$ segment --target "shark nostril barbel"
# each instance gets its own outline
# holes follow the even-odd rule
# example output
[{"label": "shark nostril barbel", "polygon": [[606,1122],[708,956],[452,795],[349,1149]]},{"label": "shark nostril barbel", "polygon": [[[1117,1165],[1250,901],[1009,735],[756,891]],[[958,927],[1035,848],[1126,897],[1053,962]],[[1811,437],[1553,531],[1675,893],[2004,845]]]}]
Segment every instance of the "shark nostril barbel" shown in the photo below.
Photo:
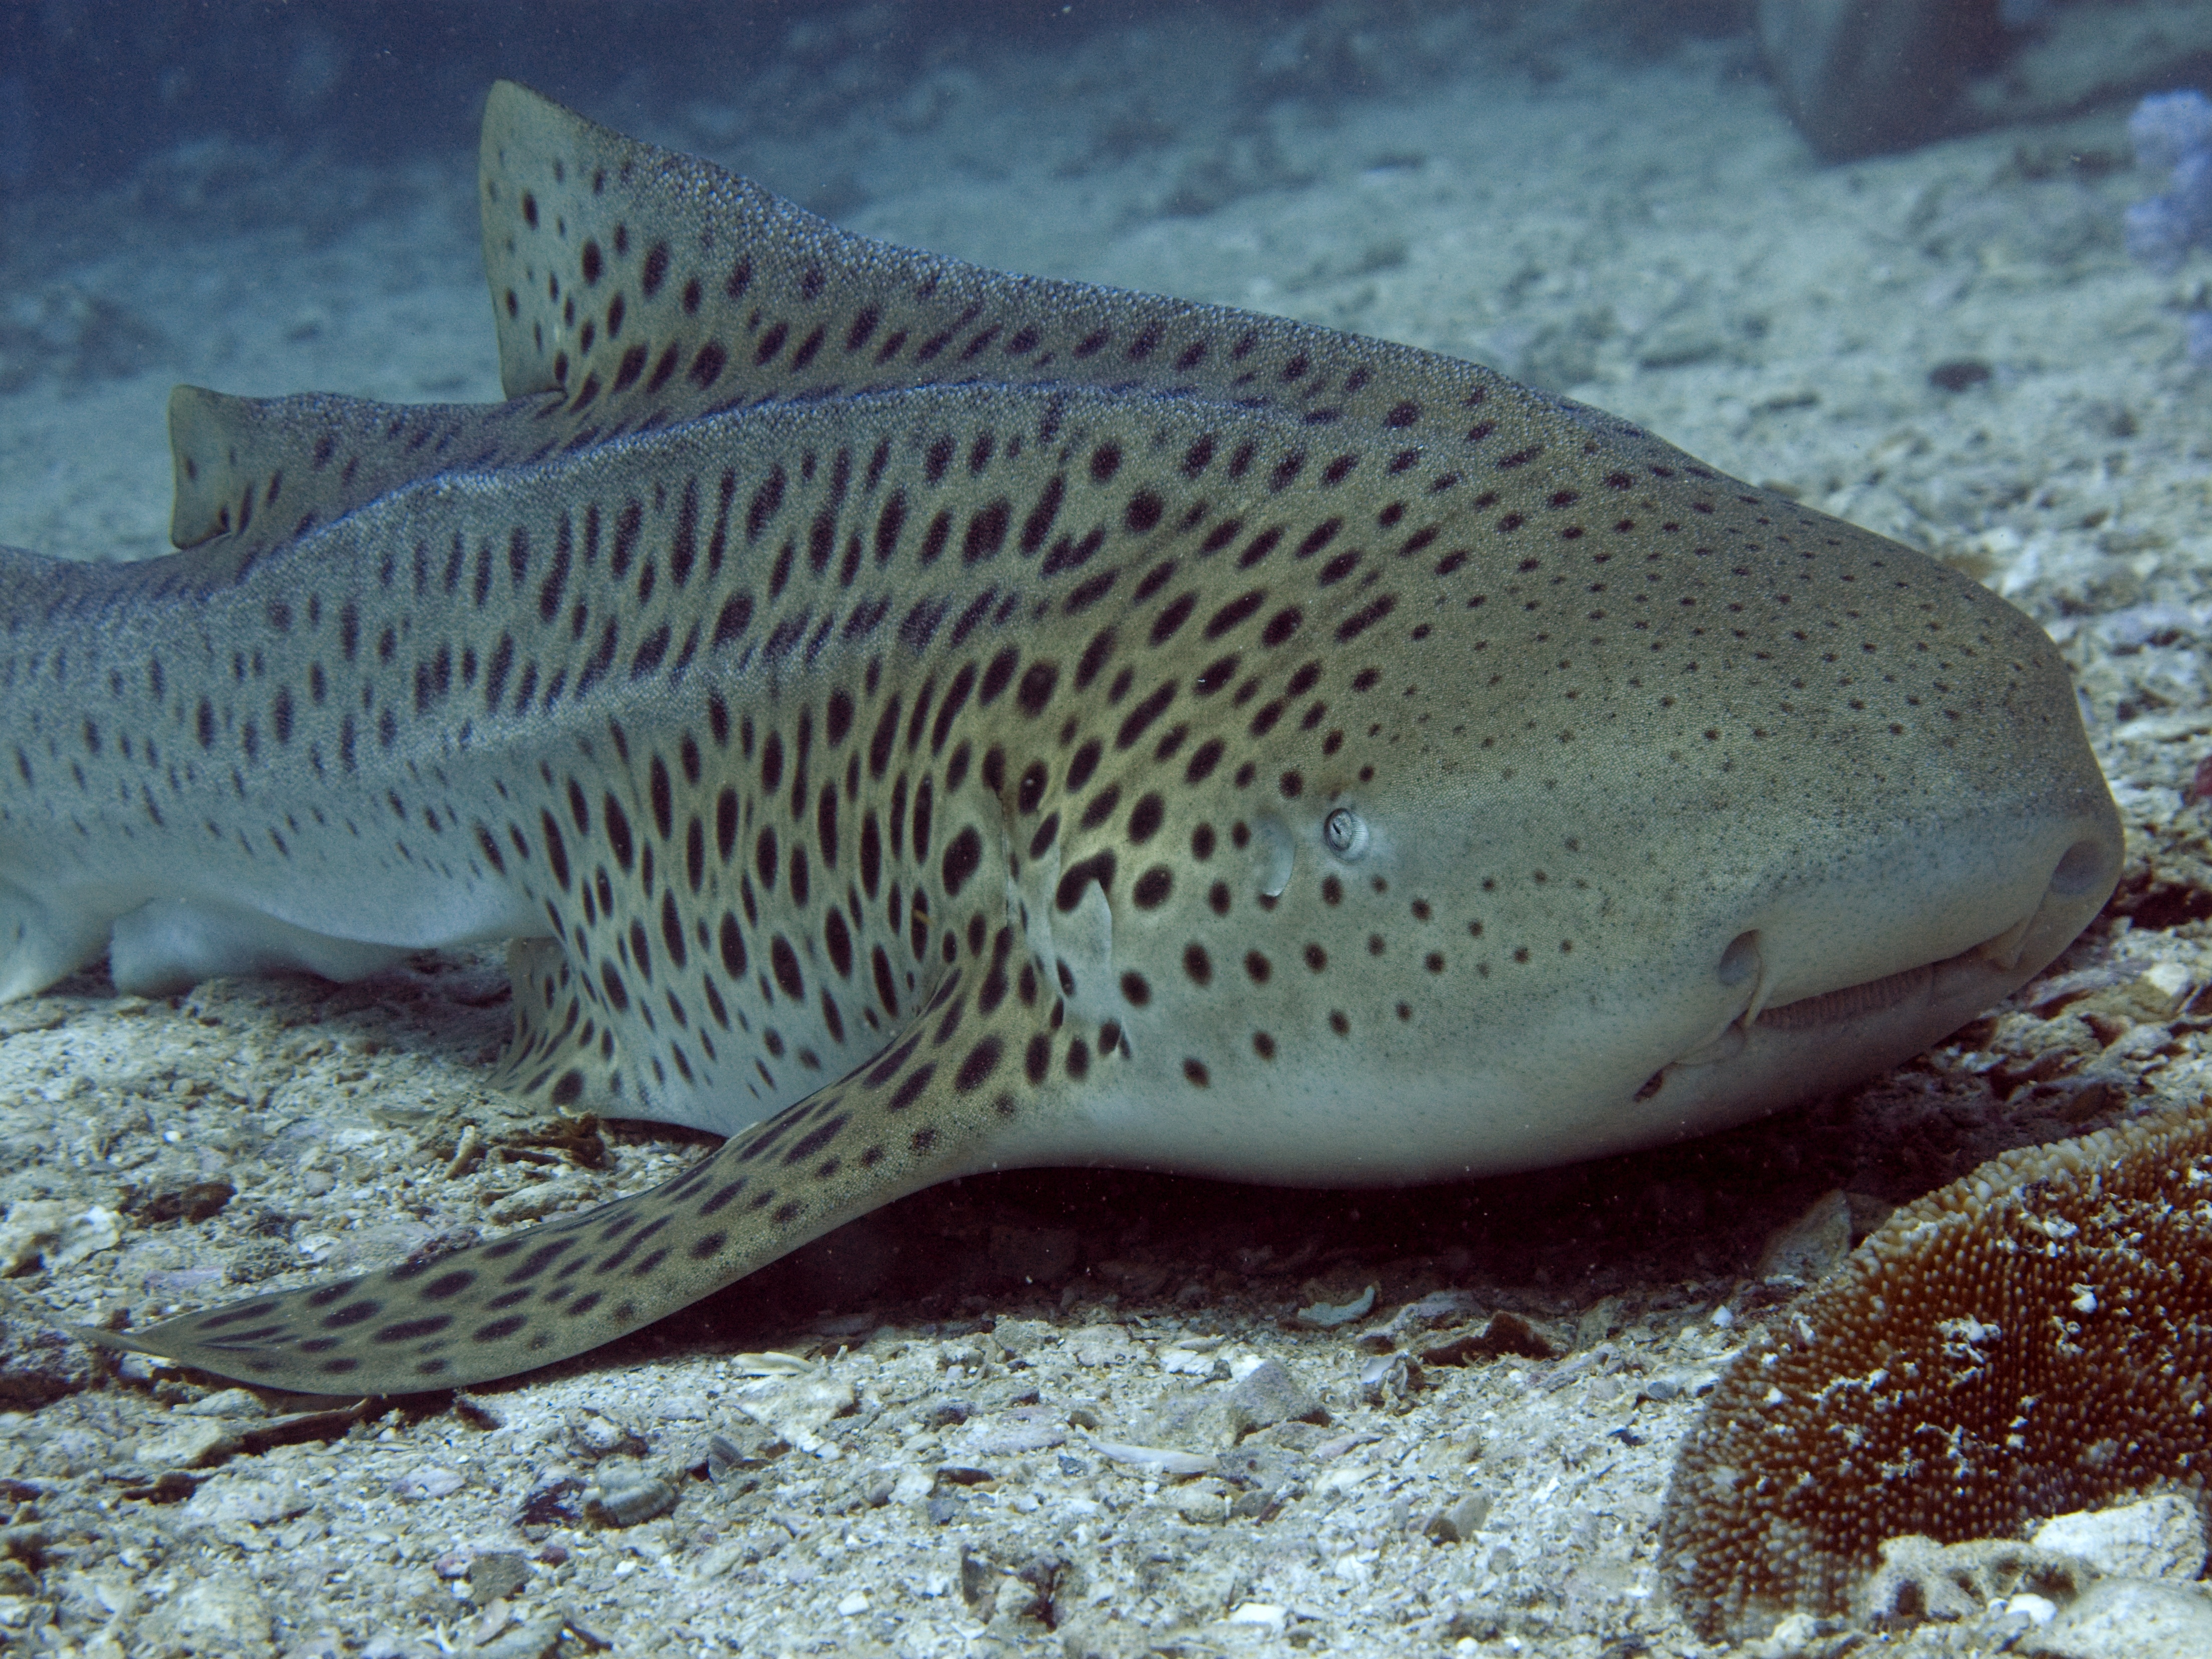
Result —
[{"label": "shark nostril barbel", "polygon": [[1978,945],[1972,954],[2001,971],[2008,971],[2017,965],[2038,916],[2033,913],[2024,916],[2012,927]]}]

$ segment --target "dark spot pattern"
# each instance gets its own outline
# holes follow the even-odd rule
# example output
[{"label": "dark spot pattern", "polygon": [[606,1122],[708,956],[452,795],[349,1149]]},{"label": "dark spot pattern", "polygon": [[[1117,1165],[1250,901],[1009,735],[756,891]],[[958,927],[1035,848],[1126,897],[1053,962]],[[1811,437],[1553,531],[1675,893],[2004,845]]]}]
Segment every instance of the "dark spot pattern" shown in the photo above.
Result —
[{"label": "dark spot pattern", "polygon": [[246,1381],[307,1389],[456,1387],[580,1352],[738,1276],[902,1186],[990,1163],[992,1137],[1103,1086],[1205,1111],[1261,1098],[1376,1042],[1449,1041],[1542,988],[1606,969],[1596,837],[1492,860],[1440,891],[1392,891],[1395,865],[1331,860],[1318,825],[1344,802],[1378,823],[1441,792],[1495,792],[1519,802],[1605,766],[1614,720],[1662,786],[1765,799],[1790,787],[1791,742],[1815,728],[1844,755],[1972,757],[1991,708],[2066,706],[2033,630],[1971,584],[1778,498],[1739,486],[1589,410],[1571,416],[1480,368],[1306,326],[1103,290],[1028,286],[927,256],[873,251],[708,167],[629,145],[504,87],[493,95],[483,194],[503,377],[522,395],[487,411],[322,403],[276,422],[212,394],[183,394],[177,524],[194,546],[113,590],[204,622],[124,665],[0,591],[0,680],[52,686],[69,721],[0,747],[0,817],[50,800],[279,886],[298,871],[353,872],[380,899],[515,930],[514,1032],[495,1079],[545,1106],[712,1123],[738,1132],[692,1171],[602,1211],[325,1291],[285,1293],[155,1328],[155,1346]]}]

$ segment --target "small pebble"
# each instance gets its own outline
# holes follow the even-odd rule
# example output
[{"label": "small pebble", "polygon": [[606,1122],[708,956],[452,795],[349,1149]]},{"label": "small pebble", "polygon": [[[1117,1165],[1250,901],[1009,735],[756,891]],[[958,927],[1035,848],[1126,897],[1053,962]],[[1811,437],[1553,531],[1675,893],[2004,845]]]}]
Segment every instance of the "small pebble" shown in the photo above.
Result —
[{"label": "small pebble", "polygon": [[465,1477],[458,1470],[441,1465],[424,1465],[406,1473],[392,1482],[390,1488],[395,1497],[409,1501],[447,1497],[458,1491],[465,1484]]},{"label": "small pebble", "polygon": [[1929,371],[1928,377],[1930,383],[1940,389],[1955,393],[1987,382],[1993,377],[1990,364],[1977,359],[1954,359],[1940,362]]},{"label": "small pebble", "polygon": [[658,1476],[646,1476],[585,1496],[584,1511],[586,1518],[609,1528],[629,1528],[665,1513],[676,1505],[679,1496],[673,1486]]},{"label": "small pebble", "polygon": [[2031,1630],[2017,1640],[2014,1650],[2044,1659],[2181,1659],[2212,1654],[2212,1601],[2193,1589],[2167,1583],[2115,1577],[2099,1582],[2045,1625]]},{"label": "small pebble", "polygon": [[491,1602],[515,1595],[528,1583],[529,1570],[526,1558],[518,1551],[495,1551],[478,1556],[469,1565],[466,1574],[471,1598],[478,1606],[489,1606]]},{"label": "small pebble", "polygon": [[219,1462],[236,1447],[234,1431],[218,1421],[197,1420],[175,1422],[165,1431],[141,1442],[131,1454],[137,1462],[149,1468],[181,1469],[204,1467]]},{"label": "small pebble", "polygon": [[1376,1302],[1377,1287],[1370,1284],[1357,1297],[1343,1304],[1315,1304],[1297,1310],[1294,1316],[1298,1322],[1312,1328],[1332,1328],[1363,1317],[1371,1310]]},{"label": "small pebble", "polygon": [[1228,1401],[1249,1417],[1252,1427],[1265,1427],[1289,1419],[1311,1419],[1326,1417],[1320,1399],[1279,1361],[1268,1359],[1248,1370],[1228,1391]]},{"label": "small pebble", "polygon": [[2038,1547],[2078,1556],[2110,1576],[2190,1582],[2198,1578],[2208,1554],[2203,1525],[2194,1504],[2179,1496],[2166,1494],[2106,1510],[2063,1515],[2043,1522],[2030,1540]]},{"label": "small pebble", "polygon": [[568,1421],[568,1439],[578,1450],[594,1459],[615,1455],[640,1455],[648,1449],[647,1443],[629,1427],[598,1412],[586,1410],[572,1413]]},{"label": "small pebble", "polygon": [[1438,1543],[1453,1544],[1466,1542],[1476,1535],[1492,1507],[1488,1495],[1478,1492],[1468,1493],[1431,1516],[1421,1528],[1425,1535]]}]

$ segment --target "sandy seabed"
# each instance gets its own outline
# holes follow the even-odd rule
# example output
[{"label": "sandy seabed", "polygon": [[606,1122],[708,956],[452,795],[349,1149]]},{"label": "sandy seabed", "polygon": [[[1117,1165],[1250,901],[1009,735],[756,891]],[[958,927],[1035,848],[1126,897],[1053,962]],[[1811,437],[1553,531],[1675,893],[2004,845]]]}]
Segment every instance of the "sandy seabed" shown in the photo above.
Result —
[{"label": "sandy seabed", "polygon": [[[927,73],[896,108],[813,138],[750,137],[741,105],[665,111],[643,136],[730,160],[866,233],[1005,266],[1249,307],[1469,356],[1633,418],[1712,463],[1929,551],[1985,580],[2049,628],[2076,671],[2093,738],[2129,822],[2130,859],[2116,903],[2040,981],[1954,1042],[1844,1100],[1698,1143],[1574,1170],[1400,1194],[1279,1192],[1133,1176],[1044,1173],[961,1182],[875,1214],[639,1337],[528,1379],[335,1419],[134,1364],[112,1382],[39,1337],[35,1316],[149,1317],[593,1204],[665,1177],[707,1143],[636,1123],[580,1133],[516,1115],[481,1083],[507,1026],[503,973],[490,957],[429,957],[363,984],[214,981],[175,1000],[120,998],[94,973],[0,1012],[0,1260],[21,1298],[0,1389],[0,1494],[18,1506],[0,1569],[0,1644],[91,1655],[701,1653],[1703,1653],[1659,1589],[1656,1525],[1672,1454],[1746,1330],[1796,1294],[1754,1276],[1763,1240],[1838,1188],[1865,1224],[1996,1152],[2197,1097],[2206,1083],[2193,991],[2212,976],[2204,809],[2185,793],[2212,726],[2203,675],[2212,374],[2187,362],[2182,330],[2212,259],[2162,277],[2128,261],[2118,216],[2154,185],[2128,166],[2124,109],[1835,167],[1814,163],[1737,40],[1585,55],[1534,33],[1465,54],[1473,68],[1382,97],[1216,85],[1223,63],[1268,63],[1194,22],[1097,40],[1071,54]],[[15,204],[0,321],[0,541],[80,558],[161,552],[169,493],[161,401],[175,380],[261,395],[315,388],[409,401],[497,398],[468,154],[380,170],[201,143],[93,199]],[[1239,1386],[1286,1415],[1194,1475],[1101,1447],[1205,1448],[1208,1406]],[[1474,1336],[1502,1310],[1526,1317],[1529,1352],[1489,1356]],[[1327,1325],[1296,1310],[1361,1304],[1371,1310]],[[1890,1651],[1949,1651],[1926,1630]]]}]

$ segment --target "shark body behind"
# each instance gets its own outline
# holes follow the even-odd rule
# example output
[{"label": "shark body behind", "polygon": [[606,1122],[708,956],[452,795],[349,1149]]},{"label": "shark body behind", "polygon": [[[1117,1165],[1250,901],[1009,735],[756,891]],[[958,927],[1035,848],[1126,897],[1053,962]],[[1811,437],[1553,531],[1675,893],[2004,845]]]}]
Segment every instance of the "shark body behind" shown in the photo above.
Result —
[{"label": "shark body behind", "polygon": [[730,1137],[716,1155],[659,1189],[435,1260],[95,1337],[252,1382],[332,1393],[453,1387],[581,1352],[698,1297],[862,1212],[954,1175],[1021,1164],[1121,1164],[1297,1183],[1402,1182],[1562,1162],[1692,1134],[1861,1079],[1937,1040],[2028,978],[2093,916],[2118,877],[2120,830],[2056,649],[2018,611],[1917,553],[1723,476],[1626,424],[1437,355],[1222,308],[994,273],[852,237],[707,164],[627,140],[507,82],[488,102],[480,185],[506,404],[401,407],[313,396],[252,403],[182,387],[172,401],[178,556],[132,567],[0,559],[0,998],[27,995],[106,951],[118,987],[162,992],[213,974],[301,968],[343,979],[425,947],[510,939],[517,1026],[500,1078],[538,1101],[700,1126]]}]

